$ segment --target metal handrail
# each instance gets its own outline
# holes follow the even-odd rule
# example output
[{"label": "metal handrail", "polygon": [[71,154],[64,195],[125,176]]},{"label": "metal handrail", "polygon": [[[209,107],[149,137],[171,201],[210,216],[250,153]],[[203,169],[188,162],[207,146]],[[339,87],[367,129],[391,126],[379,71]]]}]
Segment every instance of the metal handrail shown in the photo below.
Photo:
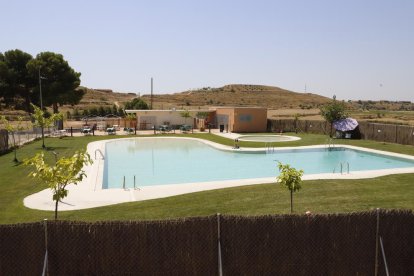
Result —
[{"label": "metal handrail", "polygon": [[101,154],[103,161],[105,159],[104,155],[100,149],[96,149],[95,152],[95,161],[96,159],[96,152],[99,152]]},{"label": "metal handrail", "polygon": [[[344,162],[346,161],[342,162],[339,163],[340,171],[341,174],[344,174],[345,164],[347,169],[347,174],[351,173],[350,172],[350,167],[349,162]],[[334,167],[333,172],[334,174],[336,170],[336,167]]]},{"label": "metal handrail", "polygon": [[325,147],[327,147],[329,149],[336,147],[335,146],[334,140],[332,138],[328,138],[325,142]]},{"label": "metal handrail", "polygon": [[274,144],[273,147],[271,142],[266,142],[265,145],[266,151],[267,153],[271,153],[275,152],[275,148]]}]

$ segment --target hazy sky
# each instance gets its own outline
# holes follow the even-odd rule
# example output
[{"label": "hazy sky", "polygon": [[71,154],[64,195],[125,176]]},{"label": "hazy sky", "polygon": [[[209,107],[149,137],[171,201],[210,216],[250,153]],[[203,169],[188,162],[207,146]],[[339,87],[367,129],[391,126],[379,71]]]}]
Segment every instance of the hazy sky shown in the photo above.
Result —
[{"label": "hazy sky", "polygon": [[275,1],[253,0],[249,1],[213,0],[203,1],[199,0],[97,1],[42,1],[0,0],[1,17],[0,52],[18,48],[33,55],[43,51],[51,51],[61,53],[73,68],[81,73],[82,85],[93,88],[110,88],[116,91],[150,93],[150,78],[154,76],[154,92],[159,93],[169,93],[207,86],[214,87],[235,83],[272,85],[299,92],[311,92],[331,97],[335,94],[338,99],[414,100],[414,0],[331,0]]}]

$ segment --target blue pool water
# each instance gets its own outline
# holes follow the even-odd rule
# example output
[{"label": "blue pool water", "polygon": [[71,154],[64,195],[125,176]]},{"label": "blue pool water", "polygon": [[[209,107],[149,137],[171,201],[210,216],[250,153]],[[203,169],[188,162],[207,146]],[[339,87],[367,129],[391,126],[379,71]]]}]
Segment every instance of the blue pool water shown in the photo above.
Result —
[{"label": "blue pool water", "polygon": [[199,141],[184,139],[153,138],[155,139],[129,139],[106,142],[103,188],[122,188],[124,175],[126,187],[133,187],[135,175],[136,187],[144,186],[227,180],[272,177],[278,176],[277,161],[288,164],[297,169],[303,169],[305,174],[331,173],[334,171],[339,172],[341,163],[349,163],[350,171],[374,170],[398,168],[414,167],[414,160],[405,159],[344,148],[337,148],[329,150],[324,148],[316,149],[298,149],[277,151],[273,153],[255,153],[233,152],[218,150]]}]

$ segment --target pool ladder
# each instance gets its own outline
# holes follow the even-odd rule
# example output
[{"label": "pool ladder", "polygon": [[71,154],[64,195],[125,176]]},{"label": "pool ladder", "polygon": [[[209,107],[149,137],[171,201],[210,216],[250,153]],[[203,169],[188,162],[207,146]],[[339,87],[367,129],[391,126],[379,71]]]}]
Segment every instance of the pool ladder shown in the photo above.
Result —
[{"label": "pool ladder", "polygon": [[103,160],[105,159],[104,155],[100,149],[96,149],[95,152],[95,161],[97,158],[96,157],[96,153],[99,152],[100,153]]},{"label": "pool ladder", "polygon": [[[344,170],[346,166],[346,173],[349,174],[350,169],[349,162],[340,162],[339,165],[340,169],[340,173],[343,174],[345,173]],[[333,169],[333,173],[335,173],[336,167]]]},{"label": "pool ladder", "polygon": [[275,151],[275,146],[273,146],[271,142],[267,142],[265,143],[266,153],[274,153]]},{"label": "pool ladder", "polygon": [[329,149],[329,150],[335,147],[335,144],[333,139],[332,138],[328,138],[330,139],[327,139],[325,143],[325,147]]},{"label": "pool ladder", "polygon": [[[122,188],[127,191],[130,189],[126,188],[125,174],[123,177],[123,181]],[[134,174],[134,186],[133,184],[134,190],[140,190],[140,188],[136,187],[136,177]]]}]

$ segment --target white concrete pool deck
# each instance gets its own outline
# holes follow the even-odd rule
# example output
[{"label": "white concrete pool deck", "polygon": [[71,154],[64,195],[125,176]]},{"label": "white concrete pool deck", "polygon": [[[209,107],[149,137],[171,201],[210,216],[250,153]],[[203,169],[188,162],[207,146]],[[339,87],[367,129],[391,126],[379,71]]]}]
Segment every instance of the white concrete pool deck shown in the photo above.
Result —
[{"label": "white concrete pool deck", "polygon": [[[260,136],[271,137],[269,136],[278,137],[289,137],[291,138],[290,141],[296,141],[302,139],[300,138],[295,136],[279,134],[260,135],[250,134],[242,134],[230,132],[219,132],[219,130],[214,130],[213,134],[226,138],[234,140],[236,139],[240,139],[240,141],[259,142],[256,140],[247,140],[249,139],[243,140],[243,136]],[[270,142],[274,143],[281,142],[288,142],[287,140],[284,140],[280,141],[261,141],[264,142]]]},{"label": "white concrete pool deck", "polygon": [[[68,196],[59,205],[59,211],[77,210],[130,202],[162,198],[178,195],[209,190],[257,184],[271,183],[275,183],[277,177],[221,181],[189,183],[168,185],[150,186],[139,187],[141,189],[102,189],[104,161],[98,150],[104,151],[106,141],[97,141],[89,144],[86,149],[95,163],[84,168],[87,176],[82,182],[77,185],[70,185],[66,188],[69,190]],[[409,168],[397,169],[388,169],[365,171],[351,172],[346,174],[334,173],[304,175],[302,180],[331,179],[358,179],[378,177],[391,174],[414,173],[414,167]],[[41,210],[54,210],[55,205],[52,199],[52,193],[50,189],[46,189],[29,196],[24,199],[24,205],[29,208]],[[231,147],[218,144],[202,139],[174,137],[143,137],[139,138],[119,138],[123,139],[195,139],[222,150],[237,151],[264,152],[267,148],[252,148],[234,149]],[[345,145],[335,145],[335,147],[343,147],[410,159],[414,160],[414,156],[393,153]],[[291,147],[275,148],[274,151],[295,148],[319,148],[322,146],[306,146],[302,147]],[[232,137],[238,137],[236,133],[223,133],[222,136],[232,139]]]}]

